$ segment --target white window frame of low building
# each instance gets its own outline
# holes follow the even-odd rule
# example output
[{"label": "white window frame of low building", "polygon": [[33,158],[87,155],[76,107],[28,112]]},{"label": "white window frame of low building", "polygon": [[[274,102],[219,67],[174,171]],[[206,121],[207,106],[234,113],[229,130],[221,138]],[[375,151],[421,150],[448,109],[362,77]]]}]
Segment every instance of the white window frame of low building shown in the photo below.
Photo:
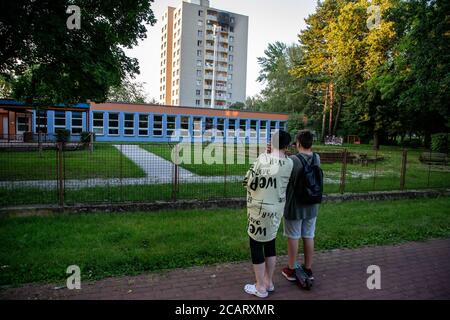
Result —
[{"label": "white window frame of low building", "polygon": [[[239,137],[246,137],[247,121],[247,119],[239,119]],[[242,129],[242,123],[246,124],[245,125],[244,129]]]},{"label": "white window frame of low building", "polygon": [[134,113],[124,113],[124,123],[123,128],[124,132],[124,136],[135,136],[134,127],[135,122]]},{"label": "white window frame of low building", "polygon": [[276,125],[277,121],[275,121],[271,120],[269,123],[269,131],[270,135],[272,135],[272,131],[275,131],[276,129]]},{"label": "white window frame of low building", "polygon": [[283,121],[279,122],[279,128],[283,130],[286,130],[286,121]]},{"label": "white window frame of low building", "polygon": [[227,136],[230,137],[235,137],[236,135],[236,119],[229,119],[228,123]]},{"label": "white window frame of low building", "polygon": [[[163,115],[159,114],[155,114],[153,117],[153,122],[152,135],[156,137],[162,137],[163,135]],[[159,134],[155,133],[159,131],[160,132]],[[161,120],[158,120],[159,119]]]},{"label": "white window frame of low building", "polygon": [[252,138],[256,138],[257,134],[256,136],[257,124],[257,120],[251,119],[250,122],[250,137]]},{"label": "white window frame of low building", "polygon": [[167,137],[171,137],[175,131],[176,129],[176,116],[174,115],[167,115],[166,118],[166,135]]},{"label": "white window frame of low building", "polygon": [[190,135],[189,127],[190,128],[189,122],[190,118],[189,116],[180,116],[180,130],[181,136],[185,137]]},{"label": "white window frame of low building", "polygon": [[260,138],[265,139],[267,138],[267,121],[265,120],[261,120],[260,123],[259,134]]},{"label": "white window frame of low building", "polygon": [[[119,120],[120,118],[119,113],[108,113],[108,136],[119,136]],[[116,122],[117,124],[117,126],[113,126],[112,127],[111,122]],[[111,116],[117,116],[117,119],[112,119]],[[111,133],[112,130],[117,130],[117,133]]]},{"label": "white window frame of low building", "polygon": [[[104,112],[93,112],[93,132],[97,135],[104,135]],[[101,119],[95,117],[99,115],[101,115]],[[101,120],[101,126],[98,125]]]},{"label": "white window frame of low building", "polygon": [[203,132],[203,122],[204,122],[202,117],[193,117],[193,136],[196,137],[201,137]]},{"label": "white window frame of low building", "polygon": [[139,120],[138,127],[138,136],[143,137],[148,136],[149,134],[149,118],[148,114],[138,114],[138,122]]},{"label": "white window frame of low building", "polygon": [[[75,111],[71,113],[71,134],[74,135],[80,135],[83,130],[83,113],[81,112],[75,112]],[[74,132],[74,129],[78,129],[76,130]]]},{"label": "white window frame of low building", "polygon": [[221,132],[221,135],[224,136],[225,126],[225,119],[223,118],[217,118],[216,121],[217,121],[216,130],[216,134],[217,136],[217,132]]},{"label": "white window frame of low building", "polygon": [[[37,112],[36,110],[35,126],[35,130],[37,134],[39,132],[36,130],[40,129],[42,134],[43,133],[45,134],[47,133],[48,121],[48,111],[46,110],[38,110]],[[39,124],[40,122],[40,126]]]},{"label": "white window frame of low building", "polygon": [[[54,117],[53,122],[54,126],[54,130],[55,134],[58,130],[62,129],[66,129],[67,119],[66,112],[64,111],[54,111]],[[64,122],[64,124],[57,123],[58,120],[63,120]]]}]

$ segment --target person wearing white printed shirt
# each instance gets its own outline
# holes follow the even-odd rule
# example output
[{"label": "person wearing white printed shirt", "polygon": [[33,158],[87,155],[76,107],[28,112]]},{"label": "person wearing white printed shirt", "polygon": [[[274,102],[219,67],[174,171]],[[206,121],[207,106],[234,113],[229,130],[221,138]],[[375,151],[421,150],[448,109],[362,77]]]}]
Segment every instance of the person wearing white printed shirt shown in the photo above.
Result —
[{"label": "person wearing white printed shirt", "polygon": [[276,261],[275,241],[278,229],[283,215],[286,198],[286,191],[293,166],[292,160],[284,154],[291,141],[291,137],[287,132],[280,130],[273,133],[271,144],[271,153],[263,153],[258,158],[247,173],[244,180],[244,184],[247,190],[247,203],[248,231],[252,261],[256,280],[256,284],[247,284],[244,288],[245,292],[263,298],[268,296],[268,292],[274,291],[273,277]]}]

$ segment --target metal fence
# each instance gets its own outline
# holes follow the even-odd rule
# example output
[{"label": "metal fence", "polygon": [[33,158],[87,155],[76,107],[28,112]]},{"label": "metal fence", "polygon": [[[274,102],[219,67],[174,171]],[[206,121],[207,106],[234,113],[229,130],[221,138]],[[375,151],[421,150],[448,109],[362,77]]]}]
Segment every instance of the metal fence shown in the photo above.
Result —
[{"label": "metal fence", "polygon": [[[245,197],[245,191],[241,182],[251,163],[251,152],[248,148],[243,151],[233,147],[234,153],[232,159],[224,154],[215,155],[216,159],[223,158],[223,163],[205,164],[201,156],[210,151],[206,143],[186,151],[192,160],[178,165],[174,163],[172,153],[178,145],[171,143],[143,143],[139,144],[113,143],[94,143],[93,148],[79,143],[65,145],[48,142],[41,145],[9,142],[0,144],[0,207],[35,204],[53,204],[62,206],[75,204],[174,201],[182,199],[224,199],[232,197]],[[401,150],[397,148],[382,147],[380,151],[359,147],[346,148],[317,146],[315,150],[321,155],[321,162],[325,178],[325,193],[365,192],[377,190],[392,190],[430,188],[450,188],[450,169],[448,165],[448,154],[438,154],[425,150]]]}]

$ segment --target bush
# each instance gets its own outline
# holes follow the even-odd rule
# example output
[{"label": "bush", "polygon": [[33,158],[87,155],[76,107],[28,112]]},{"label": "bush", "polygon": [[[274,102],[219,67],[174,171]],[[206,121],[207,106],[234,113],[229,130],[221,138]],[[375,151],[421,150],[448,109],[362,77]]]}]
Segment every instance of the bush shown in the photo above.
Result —
[{"label": "bush", "polygon": [[418,138],[413,138],[410,140],[404,140],[403,143],[399,143],[399,146],[403,147],[414,148],[418,148],[422,146],[423,144],[422,140]]},{"label": "bush", "polygon": [[[84,131],[86,132],[81,132],[80,136],[80,140],[83,144],[87,144],[90,143],[90,132],[88,132]],[[94,137],[93,135],[93,141],[95,141],[95,134],[93,133]]]},{"label": "bush", "polygon": [[70,131],[66,129],[58,129],[56,132],[56,141],[59,142],[65,143],[69,141],[70,141]]},{"label": "bush", "polygon": [[439,133],[431,136],[431,147],[432,151],[436,152],[447,153],[449,149],[449,140],[448,133]]}]

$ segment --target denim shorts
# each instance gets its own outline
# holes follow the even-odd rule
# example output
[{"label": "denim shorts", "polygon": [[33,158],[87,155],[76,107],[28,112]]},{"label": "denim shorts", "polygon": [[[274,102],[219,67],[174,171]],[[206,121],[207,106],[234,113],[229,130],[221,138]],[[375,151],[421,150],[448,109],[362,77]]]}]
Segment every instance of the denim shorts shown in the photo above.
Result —
[{"label": "denim shorts", "polygon": [[316,217],[309,219],[294,220],[290,220],[284,219],[284,236],[292,239],[309,238],[314,238],[315,234]]}]

